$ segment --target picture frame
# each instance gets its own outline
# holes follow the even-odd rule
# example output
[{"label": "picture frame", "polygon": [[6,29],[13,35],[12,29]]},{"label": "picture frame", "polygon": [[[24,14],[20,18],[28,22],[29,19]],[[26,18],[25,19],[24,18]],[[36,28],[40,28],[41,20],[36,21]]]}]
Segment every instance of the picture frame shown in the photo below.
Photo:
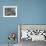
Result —
[{"label": "picture frame", "polygon": [[[31,41],[46,41],[46,24],[18,24],[18,42],[21,42],[21,40],[24,40],[25,38],[21,39],[22,36],[21,34],[22,34],[21,31],[25,30],[24,31],[27,31],[28,30],[28,35],[31,36],[32,38],[29,38],[25,40],[31,40]],[[33,32],[34,33],[29,35],[29,33]],[[34,31],[36,31],[36,33]],[[39,37],[38,39],[37,37]],[[37,37],[34,36],[37,36]],[[38,36],[39,35],[39,36]],[[33,37],[32,37],[33,36]],[[34,39],[33,39],[34,38]],[[36,38],[37,38],[37,39]]]},{"label": "picture frame", "polygon": [[3,17],[17,17],[17,6],[3,6]]}]

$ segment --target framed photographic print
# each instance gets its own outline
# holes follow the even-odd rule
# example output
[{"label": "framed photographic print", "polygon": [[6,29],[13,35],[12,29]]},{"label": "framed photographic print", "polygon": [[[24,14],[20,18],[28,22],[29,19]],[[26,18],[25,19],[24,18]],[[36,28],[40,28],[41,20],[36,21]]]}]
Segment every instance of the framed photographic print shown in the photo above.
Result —
[{"label": "framed photographic print", "polygon": [[3,17],[17,17],[17,6],[3,6]]},{"label": "framed photographic print", "polygon": [[22,40],[26,40],[27,42],[27,40],[36,41],[46,41],[46,25],[42,24],[44,25],[40,24],[42,25],[38,24],[19,24],[18,27],[18,41],[21,42]]}]

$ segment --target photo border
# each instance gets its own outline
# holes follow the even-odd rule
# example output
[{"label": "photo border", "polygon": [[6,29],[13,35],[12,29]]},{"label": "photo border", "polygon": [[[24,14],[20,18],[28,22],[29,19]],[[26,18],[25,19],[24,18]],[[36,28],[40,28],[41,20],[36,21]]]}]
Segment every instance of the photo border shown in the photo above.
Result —
[{"label": "photo border", "polygon": [[[17,6],[3,6],[3,17],[17,17]],[[5,8],[15,8],[16,14],[15,16],[5,16]]]}]

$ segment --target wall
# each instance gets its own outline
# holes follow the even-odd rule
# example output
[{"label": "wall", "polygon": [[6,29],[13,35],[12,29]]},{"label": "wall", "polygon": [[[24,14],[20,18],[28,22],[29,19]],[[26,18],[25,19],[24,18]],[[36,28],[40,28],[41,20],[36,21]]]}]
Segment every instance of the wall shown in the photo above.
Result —
[{"label": "wall", "polygon": [[[9,32],[12,32],[10,31],[15,32],[16,32],[17,35],[18,30],[17,29],[17,25],[20,24],[46,24],[46,0],[0,0],[0,44],[7,44],[8,42],[7,35],[8,37]],[[3,5],[17,5],[18,7],[18,11],[17,9],[18,13],[18,17],[16,18],[4,18],[3,15]],[[17,39],[16,42],[17,44]]]},{"label": "wall", "polygon": [[[14,18],[16,17],[12,18],[7,18],[3,17],[3,6],[7,6],[5,5],[9,6],[13,6],[11,5],[16,6],[18,6],[18,0],[0,0],[0,44],[7,44],[9,42],[8,37],[9,33],[12,32],[16,32],[16,36],[18,34],[17,31],[18,33],[17,28],[18,18]],[[15,42],[18,43],[17,39],[19,38],[17,38]]]}]

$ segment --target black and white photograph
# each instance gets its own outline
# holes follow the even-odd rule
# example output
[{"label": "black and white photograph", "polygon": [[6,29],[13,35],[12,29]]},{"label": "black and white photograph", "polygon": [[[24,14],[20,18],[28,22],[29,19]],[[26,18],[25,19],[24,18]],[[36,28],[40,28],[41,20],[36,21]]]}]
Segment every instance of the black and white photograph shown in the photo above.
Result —
[{"label": "black and white photograph", "polygon": [[18,40],[20,44],[20,46],[31,46],[32,44],[33,42],[33,44],[36,43],[41,42],[45,42],[46,40],[46,25],[37,25],[25,24],[22,24],[18,25],[18,37],[19,39]]}]

